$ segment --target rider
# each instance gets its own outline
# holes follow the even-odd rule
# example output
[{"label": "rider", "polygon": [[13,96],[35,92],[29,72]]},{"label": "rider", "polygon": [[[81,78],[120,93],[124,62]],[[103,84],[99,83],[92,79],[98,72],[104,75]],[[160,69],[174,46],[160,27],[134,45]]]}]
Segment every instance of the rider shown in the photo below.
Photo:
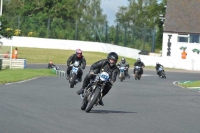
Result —
[{"label": "rider", "polygon": [[[83,55],[82,54],[82,50],[81,49],[77,49],[75,54],[73,54],[68,58],[67,63],[67,72],[66,70],[67,76],[67,80],[69,80],[70,75],[70,71],[71,71],[73,66],[70,66],[71,63],[72,65],[75,61],[79,61],[81,66],[82,66],[82,69],[85,69],[86,63],[86,61]],[[80,69],[78,73],[78,76],[77,76],[80,83],[82,80],[83,71]]]},{"label": "rider", "polygon": [[136,63],[135,61],[134,68],[134,75],[135,73],[135,66],[140,66],[141,68],[141,74],[140,72],[141,76],[143,73],[143,69],[145,66],[143,62],[142,62],[140,58],[138,58]]},{"label": "rider", "polygon": [[52,61],[51,60],[48,64],[48,68],[52,68],[56,66],[55,63],[54,65]]},{"label": "rider", "polygon": [[119,67],[127,67],[127,69],[125,71],[125,77],[126,75],[129,79],[130,77],[129,73],[128,75],[129,64],[130,63],[126,62],[125,58],[121,58],[121,62],[118,64],[116,65]]},{"label": "rider", "polygon": [[[87,74],[85,78],[81,89],[76,92],[79,95],[84,93],[84,90],[90,82],[90,80],[95,78],[95,75],[92,74],[97,74],[104,71],[108,73],[110,78],[110,82],[107,82],[103,91],[103,96],[104,96],[108,93],[116,79],[118,72],[118,66],[117,68],[116,64],[118,60],[118,56],[117,53],[113,52],[110,52],[107,57],[107,59],[100,60],[94,63],[90,68],[89,74]],[[99,104],[103,106],[104,105],[102,99],[99,102]]]},{"label": "rider", "polygon": [[[155,67],[158,75],[160,75],[160,71],[158,71],[160,67],[163,67],[164,69],[164,66],[160,64],[157,62],[156,61],[156,66]],[[163,69],[163,71],[164,71],[164,70]]]}]

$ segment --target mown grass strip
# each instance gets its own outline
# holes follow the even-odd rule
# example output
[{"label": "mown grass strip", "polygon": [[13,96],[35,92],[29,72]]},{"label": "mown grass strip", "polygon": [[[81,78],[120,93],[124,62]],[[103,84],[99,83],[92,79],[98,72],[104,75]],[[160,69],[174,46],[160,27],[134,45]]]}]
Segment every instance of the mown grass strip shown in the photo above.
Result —
[{"label": "mown grass strip", "polygon": [[177,83],[181,86],[186,87],[199,87],[200,89],[200,81],[190,81],[192,82],[187,81],[185,82],[181,82]]},{"label": "mown grass strip", "polygon": [[[73,50],[64,50],[52,49],[48,49],[30,48],[18,47],[18,58],[25,58],[27,61],[27,63],[47,63],[50,61],[51,61],[55,64],[66,64],[67,59],[73,54],[76,52]],[[90,65],[97,61],[102,59],[106,59],[107,57],[107,53],[93,52],[91,52],[83,51],[83,54],[86,60],[87,65]],[[127,62],[129,62],[129,63],[132,67],[133,65],[136,60],[132,58],[126,58]],[[121,60],[122,56],[119,56],[119,61]]]},{"label": "mown grass strip", "polygon": [[0,73],[0,84],[4,84],[9,83],[16,82],[29,79],[41,76],[54,76],[56,75],[51,72],[51,69],[4,69],[6,70],[1,70]]}]

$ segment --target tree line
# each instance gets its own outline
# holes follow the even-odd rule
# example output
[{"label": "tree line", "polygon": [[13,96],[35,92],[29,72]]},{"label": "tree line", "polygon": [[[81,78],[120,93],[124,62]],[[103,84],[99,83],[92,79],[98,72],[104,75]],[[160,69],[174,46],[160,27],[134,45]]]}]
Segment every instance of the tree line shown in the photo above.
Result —
[{"label": "tree line", "polygon": [[0,33],[2,36],[9,37],[13,35],[24,36],[28,36],[48,38],[64,39],[102,42],[115,44],[116,45],[121,45],[135,48],[137,47],[140,49],[145,46],[147,47],[152,44],[153,30],[156,34],[155,40],[156,48],[161,48],[162,41],[162,37],[163,23],[159,18],[159,14],[165,14],[165,6],[167,1],[163,0],[159,3],[155,0],[128,0],[129,5],[119,7],[116,16],[115,25],[108,25],[107,18],[106,14],[103,14],[101,7],[101,0],[16,0],[4,0],[3,7],[3,15],[1,18],[2,25],[1,26]]}]

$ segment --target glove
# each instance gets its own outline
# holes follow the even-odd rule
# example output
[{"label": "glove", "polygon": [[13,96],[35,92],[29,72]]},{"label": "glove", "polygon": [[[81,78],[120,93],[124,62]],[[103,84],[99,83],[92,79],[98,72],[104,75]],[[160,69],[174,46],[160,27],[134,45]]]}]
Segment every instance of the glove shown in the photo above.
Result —
[{"label": "glove", "polygon": [[86,67],[82,67],[83,71],[85,68]]},{"label": "glove", "polygon": [[89,75],[93,75],[94,73],[94,71],[92,69],[89,73]]}]

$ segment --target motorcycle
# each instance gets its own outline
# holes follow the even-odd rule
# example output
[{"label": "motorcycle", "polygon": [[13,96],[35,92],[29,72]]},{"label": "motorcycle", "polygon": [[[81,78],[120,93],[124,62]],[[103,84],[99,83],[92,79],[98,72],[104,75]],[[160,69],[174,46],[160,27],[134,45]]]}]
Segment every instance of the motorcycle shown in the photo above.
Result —
[{"label": "motorcycle", "polygon": [[77,76],[80,69],[81,69],[79,61],[75,61],[72,65],[69,66],[72,66],[72,70],[70,72],[69,82],[70,84],[70,88],[73,88],[74,86],[75,85],[79,82]]},{"label": "motorcycle", "polygon": [[140,71],[141,73],[141,67],[139,66],[135,66],[135,80],[140,80],[141,76]]},{"label": "motorcycle", "polygon": [[158,70],[159,76],[159,77],[163,78],[167,78],[166,77],[164,70],[162,66],[160,66]]},{"label": "motorcycle", "polygon": [[99,102],[102,98],[103,97],[103,93],[102,93],[107,82],[109,82],[109,75],[107,72],[103,72],[99,74],[96,74],[96,76],[94,80],[91,80],[90,84],[84,89],[84,93],[80,95],[83,100],[81,108],[81,110],[85,110],[87,113],[91,111],[91,110],[94,106],[95,105],[97,106]]},{"label": "motorcycle", "polygon": [[127,67],[118,67],[119,69],[119,78],[121,82],[126,79],[124,78],[126,77],[125,74],[125,70],[127,70]]}]

